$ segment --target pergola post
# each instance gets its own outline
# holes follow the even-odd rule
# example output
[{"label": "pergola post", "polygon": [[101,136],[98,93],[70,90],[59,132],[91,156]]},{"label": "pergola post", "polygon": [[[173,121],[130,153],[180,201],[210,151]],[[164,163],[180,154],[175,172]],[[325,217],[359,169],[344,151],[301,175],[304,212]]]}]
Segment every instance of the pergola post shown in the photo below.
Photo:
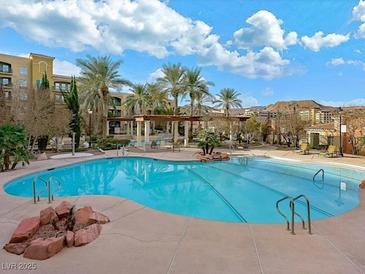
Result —
[{"label": "pergola post", "polygon": [[134,123],[132,120],[130,123],[130,135],[134,136],[133,135],[134,133],[133,130]]},{"label": "pergola post", "polygon": [[141,121],[137,121],[137,145],[140,145],[141,141],[141,123],[142,123]]},{"label": "pergola post", "polygon": [[189,136],[189,121],[185,121],[184,124],[184,146],[186,147],[188,146]]},{"label": "pergola post", "polygon": [[109,121],[107,121],[106,126],[106,136],[109,136]]},{"label": "pergola post", "polygon": [[148,120],[144,121],[145,130],[144,131],[144,136],[145,144],[149,143],[150,139],[150,122],[151,121]]},{"label": "pergola post", "polygon": [[174,121],[173,124],[173,130],[174,138],[174,142],[175,144],[178,140],[178,135],[179,137],[178,130],[178,121]]},{"label": "pergola post", "polygon": [[229,123],[229,138],[232,143],[233,140],[232,125],[232,124],[231,120]]},{"label": "pergola post", "polygon": [[125,121],[126,130],[126,134],[129,135],[130,135],[130,126],[128,120],[126,123]]}]

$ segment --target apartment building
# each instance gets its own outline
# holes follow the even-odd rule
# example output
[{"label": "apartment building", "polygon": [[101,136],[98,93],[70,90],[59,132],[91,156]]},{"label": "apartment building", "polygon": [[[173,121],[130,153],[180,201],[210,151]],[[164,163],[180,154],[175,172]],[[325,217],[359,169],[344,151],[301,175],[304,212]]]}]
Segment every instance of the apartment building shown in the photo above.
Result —
[{"label": "apartment building", "polygon": [[129,114],[125,108],[124,103],[128,95],[128,93],[111,92],[111,102],[109,106],[108,117],[108,121],[107,125],[108,131],[108,135],[116,135],[125,134],[129,133],[130,129],[130,127],[133,127],[133,123],[131,126],[129,119],[124,119],[124,118],[129,116]]},{"label": "apartment building", "polygon": [[54,99],[56,104],[63,104],[63,97],[61,91],[65,91],[69,90],[71,80],[70,76],[58,75],[54,74],[54,57],[34,53],[30,53],[29,56],[15,56],[0,53],[0,107],[2,110],[0,113],[0,122],[10,108],[10,104],[14,99],[15,91],[21,102],[26,102],[32,90],[36,89],[41,83],[42,76],[46,73],[51,87],[51,95]]}]

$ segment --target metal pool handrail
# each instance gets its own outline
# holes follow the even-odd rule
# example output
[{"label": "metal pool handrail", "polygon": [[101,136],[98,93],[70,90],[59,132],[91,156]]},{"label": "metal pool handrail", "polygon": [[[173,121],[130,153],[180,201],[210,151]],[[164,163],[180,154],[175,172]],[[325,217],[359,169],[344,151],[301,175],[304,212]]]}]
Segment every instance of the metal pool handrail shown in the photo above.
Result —
[{"label": "metal pool handrail", "polygon": [[[295,215],[299,217],[301,220],[303,229],[306,229],[305,224],[305,222],[301,215],[295,211],[295,203],[298,199],[303,198],[306,200],[307,208],[308,233],[311,234],[311,222],[310,207],[310,203],[308,199],[307,199],[305,195],[302,194],[294,198],[290,196],[286,196],[280,199],[276,202],[276,208],[279,214],[285,219],[287,227],[287,230],[291,230],[291,232],[294,236],[295,230],[294,226],[295,222]],[[281,202],[286,201],[284,200],[289,200],[289,206],[291,213],[291,221],[289,221],[288,217],[280,210],[280,206],[279,206]]]},{"label": "metal pool handrail", "polygon": [[322,172],[322,181],[324,181],[324,179],[325,171],[323,169],[319,169],[314,175],[312,179],[314,181],[317,175],[321,172]]},{"label": "metal pool handrail", "polygon": [[[292,228],[291,230],[292,234],[295,234],[294,229],[294,223],[295,205],[295,201],[301,198],[302,198],[306,201],[307,211],[307,215],[308,229],[308,233],[311,234],[312,234],[311,229],[311,218],[310,207],[310,203],[307,197],[303,194],[296,196],[291,202],[292,212]],[[302,228],[305,229],[305,227]]]},{"label": "metal pool handrail", "polygon": [[37,192],[36,188],[37,184],[37,181],[38,179],[45,183],[46,189],[47,187],[48,197],[48,203],[52,203],[50,202],[54,201],[54,197],[51,191],[51,189],[52,179],[56,180],[58,184],[58,189],[60,189],[62,181],[58,178],[54,176],[51,176],[46,180],[43,178],[39,176],[35,176],[37,177],[34,177],[32,182],[33,194],[33,203],[36,204],[38,200],[39,201],[40,201],[39,192],[37,196]]}]

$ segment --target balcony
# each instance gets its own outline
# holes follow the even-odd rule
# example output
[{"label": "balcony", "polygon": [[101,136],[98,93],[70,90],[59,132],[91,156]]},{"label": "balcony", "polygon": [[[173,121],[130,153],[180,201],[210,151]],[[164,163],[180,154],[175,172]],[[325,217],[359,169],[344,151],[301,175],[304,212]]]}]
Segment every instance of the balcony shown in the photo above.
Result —
[{"label": "balcony", "polygon": [[11,68],[10,64],[0,63],[0,74],[10,75],[13,73],[12,66]]}]

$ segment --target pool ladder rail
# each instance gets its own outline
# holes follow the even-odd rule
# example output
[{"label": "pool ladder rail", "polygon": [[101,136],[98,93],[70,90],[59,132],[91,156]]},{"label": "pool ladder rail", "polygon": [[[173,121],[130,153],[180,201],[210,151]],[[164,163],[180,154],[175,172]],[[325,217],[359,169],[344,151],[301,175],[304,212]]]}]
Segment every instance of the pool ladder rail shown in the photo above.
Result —
[{"label": "pool ladder rail", "polygon": [[[285,219],[288,232],[290,229],[291,233],[291,234],[295,235],[295,216],[299,217],[302,223],[302,228],[306,230],[305,222],[303,218],[300,214],[295,211],[295,205],[296,201],[300,199],[304,199],[306,203],[307,211],[307,212],[308,233],[312,235],[311,222],[311,216],[310,203],[308,199],[305,195],[301,194],[302,195],[299,195],[294,198],[290,196],[286,196],[280,199],[276,202],[276,208],[279,214]],[[283,201],[289,200],[290,215],[291,215],[290,220],[289,222],[289,218],[280,210],[280,203],[285,202]]]},{"label": "pool ladder rail", "polygon": [[[312,180],[314,185],[315,186],[320,189],[323,189],[324,187],[324,181],[325,171],[323,169],[319,169],[313,176]],[[321,172],[321,180],[322,178],[321,182],[322,182],[320,185],[318,184],[317,183],[315,179],[316,179],[316,178]]]},{"label": "pool ladder rail", "polygon": [[50,176],[47,180],[39,176],[35,176],[37,177],[34,177],[32,182],[33,194],[33,203],[35,204],[40,201],[40,195],[44,190],[37,193],[37,184],[38,180],[39,180],[44,183],[47,191],[48,201],[48,203],[52,203],[50,202],[54,201],[54,196],[52,192],[52,180],[53,180],[57,183],[58,189],[59,190],[61,186],[62,181],[58,178],[54,176]]}]

